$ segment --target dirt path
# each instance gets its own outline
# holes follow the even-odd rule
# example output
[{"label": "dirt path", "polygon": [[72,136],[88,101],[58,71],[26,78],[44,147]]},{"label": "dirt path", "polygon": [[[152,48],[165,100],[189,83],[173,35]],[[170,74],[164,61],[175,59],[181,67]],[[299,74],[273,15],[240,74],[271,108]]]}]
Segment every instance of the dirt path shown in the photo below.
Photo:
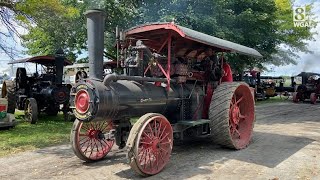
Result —
[{"label": "dirt path", "polygon": [[[227,150],[213,144],[209,141],[193,142],[186,143],[175,147],[170,162],[162,173],[146,179],[271,179],[275,178],[284,179],[320,179],[320,105],[283,103],[281,104],[266,104],[258,106],[256,111],[257,118],[253,140],[252,144],[246,149],[239,151]],[[89,164],[81,162],[78,158],[75,157],[69,145],[63,145],[39,150],[32,152],[23,153],[8,157],[0,158],[0,179],[116,179],[135,179],[140,177],[134,173],[127,164],[127,162],[124,152],[114,152],[103,161]]]}]

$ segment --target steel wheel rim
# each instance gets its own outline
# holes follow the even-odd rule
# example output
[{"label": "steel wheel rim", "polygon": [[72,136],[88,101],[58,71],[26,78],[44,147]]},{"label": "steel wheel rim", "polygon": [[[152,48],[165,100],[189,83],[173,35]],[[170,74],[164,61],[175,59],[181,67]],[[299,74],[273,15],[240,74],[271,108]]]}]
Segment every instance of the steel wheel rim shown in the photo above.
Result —
[{"label": "steel wheel rim", "polygon": [[234,92],[232,98],[230,102],[229,121],[229,134],[236,148],[239,149],[245,148],[248,145],[252,135],[252,131],[254,119],[254,103],[253,98],[251,94],[250,89],[244,85],[240,85]]},{"label": "steel wheel rim", "polygon": [[30,101],[27,102],[27,107],[25,111],[25,119],[28,121],[32,121],[32,109]]},{"label": "steel wheel rim", "polygon": [[76,135],[76,144],[78,149],[83,156],[93,161],[102,159],[103,158],[109,153],[114,143],[114,140],[109,139],[104,139],[103,137],[103,133],[106,133],[113,129],[112,123],[104,121],[105,122],[80,122],[79,127],[77,130]]},{"label": "steel wheel rim", "polygon": [[[159,173],[165,166],[168,162],[170,158],[171,153],[173,144],[173,133],[171,125],[168,120],[160,116],[156,116],[150,118],[143,126],[139,132],[138,136],[136,140],[136,150],[135,148],[136,156],[135,161],[140,171],[147,175],[151,175]],[[154,127],[159,127],[158,129]]]}]

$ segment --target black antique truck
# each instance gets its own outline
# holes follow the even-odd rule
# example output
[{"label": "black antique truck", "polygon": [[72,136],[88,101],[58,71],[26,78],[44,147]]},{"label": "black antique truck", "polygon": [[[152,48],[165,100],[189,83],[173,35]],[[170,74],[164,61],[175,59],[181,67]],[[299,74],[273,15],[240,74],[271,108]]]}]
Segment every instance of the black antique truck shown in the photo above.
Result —
[{"label": "black antique truck", "polygon": [[[232,149],[242,149],[248,146],[252,136],[255,114],[253,91],[245,82],[232,82],[232,72],[223,55],[232,52],[259,58],[261,54],[254,49],[208,35],[176,24],[171,22],[143,24],[115,34],[118,40],[119,54],[117,65],[123,69],[124,74],[115,74],[103,75],[104,27],[104,13],[99,10],[90,10],[86,12],[87,20],[89,60],[89,78],[80,81],[72,87],[70,103],[76,118],[71,131],[71,142],[73,150],[77,157],[88,162],[103,159],[110,151],[114,144],[121,148],[126,148],[130,165],[139,175],[147,176],[159,173],[169,161],[174,141],[179,141],[199,137],[211,138],[213,142]],[[132,126],[130,121],[131,117],[141,117]]]}]

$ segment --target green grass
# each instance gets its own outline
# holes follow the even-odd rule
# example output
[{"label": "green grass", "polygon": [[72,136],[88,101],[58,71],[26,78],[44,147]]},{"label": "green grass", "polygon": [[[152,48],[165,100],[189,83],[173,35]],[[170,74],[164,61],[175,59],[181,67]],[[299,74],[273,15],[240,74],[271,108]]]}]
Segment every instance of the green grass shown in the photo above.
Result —
[{"label": "green grass", "polygon": [[69,142],[69,136],[72,125],[72,122],[64,122],[62,113],[55,117],[55,116],[49,117],[51,116],[40,115],[37,124],[33,125],[23,120],[23,112],[19,111],[14,114],[18,122],[17,126],[8,130],[0,130],[0,157],[25,151],[29,150],[33,150],[54,145],[60,144],[64,143]]}]

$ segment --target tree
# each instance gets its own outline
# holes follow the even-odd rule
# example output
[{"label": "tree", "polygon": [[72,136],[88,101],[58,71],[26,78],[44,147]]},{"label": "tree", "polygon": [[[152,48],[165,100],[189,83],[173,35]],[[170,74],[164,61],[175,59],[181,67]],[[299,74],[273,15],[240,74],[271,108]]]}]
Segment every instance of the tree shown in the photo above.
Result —
[{"label": "tree", "polygon": [[[314,22],[311,27],[300,28],[298,27],[294,27],[293,21],[292,16],[293,18],[293,13],[292,8],[295,1],[287,0],[275,0],[275,4],[277,9],[276,14],[276,22],[278,26],[276,33],[277,33],[278,44],[277,49],[277,53],[273,54],[272,63],[276,65],[282,65],[291,63],[296,64],[295,58],[298,58],[297,52],[301,52],[312,53],[307,49],[307,45],[306,41],[314,40],[314,35],[317,33],[312,30],[316,27],[317,23],[318,22]],[[314,14],[310,13],[313,8],[313,4],[309,4],[306,8],[310,17],[310,19],[314,19]]]},{"label": "tree", "polygon": [[[118,25],[122,27],[127,25],[128,19],[132,17],[134,10],[134,4],[130,1],[101,0],[89,1],[84,1],[84,3],[79,3],[74,0],[60,0],[62,1],[51,0],[52,5],[41,5],[32,0],[37,4],[32,4],[37,7],[37,11],[29,12],[33,20],[33,24],[31,24],[26,28],[30,31],[27,35],[23,36],[23,45],[28,49],[27,53],[31,55],[48,54],[53,54],[57,48],[63,48],[70,60],[74,61],[78,55],[82,53],[87,47],[86,42],[87,38],[86,29],[86,20],[83,14],[87,9],[95,7],[103,8],[107,14],[105,21],[105,34],[106,36],[105,41],[106,49],[112,53],[113,48],[115,27]],[[20,8],[25,10],[28,9],[29,5],[22,4]],[[111,54],[106,51],[105,54]]]},{"label": "tree", "polygon": [[0,1],[0,23],[3,28],[1,28],[0,33],[0,52],[3,52],[10,57],[13,58],[17,53],[15,49],[11,47],[9,47],[5,41],[5,39],[11,38],[13,41],[15,36],[19,36],[19,34],[17,28],[17,22],[14,17],[17,15],[22,15],[23,13],[15,8],[15,4],[14,1],[8,0],[4,1]]}]

